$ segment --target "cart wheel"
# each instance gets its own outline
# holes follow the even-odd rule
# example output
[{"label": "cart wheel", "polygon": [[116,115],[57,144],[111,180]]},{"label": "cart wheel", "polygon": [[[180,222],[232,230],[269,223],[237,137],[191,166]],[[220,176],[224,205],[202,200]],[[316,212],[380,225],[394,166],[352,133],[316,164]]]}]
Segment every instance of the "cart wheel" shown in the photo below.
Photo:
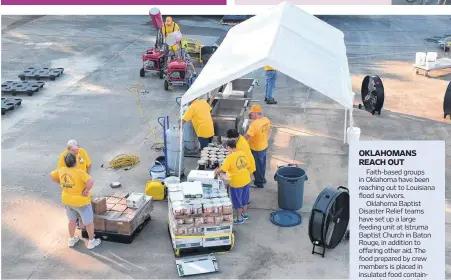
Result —
[{"label": "cart wheel", "polygon": [[145,72],[144,68],[141,68],[140,71],[140,77],[144,77],[145,76]]},{"label": "cart wheel", "polygon": [[161,70],[159,72],[159,78],[162,79],[164,78],[164,72],[165,71]]},{"label": "cart wheel", "polygon": [[416,70],[416,74],[419,74],[419,70],[417,68]]},{"label": "cart wheel", "polygon": [[164,83],[164,90],[167,91],[169,90],[169,84],[167,80],[165,80]]}]

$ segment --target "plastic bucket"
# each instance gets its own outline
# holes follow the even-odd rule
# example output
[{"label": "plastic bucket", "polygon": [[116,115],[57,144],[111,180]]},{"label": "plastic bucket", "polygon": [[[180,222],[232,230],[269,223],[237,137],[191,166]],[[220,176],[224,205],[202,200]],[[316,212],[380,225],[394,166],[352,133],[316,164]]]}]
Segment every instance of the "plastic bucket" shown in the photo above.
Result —
[{"label": "plastic bucket", "polygon": [[358,142],[360,138],[361,131],[360,128],[356,127],[349,127],[347,130],[347,142],[350,146],[353,143]]},{"label": "plastic bucket", "polygon": [[416,54],[415,65],[424,65],[426,60],[426,53],[422,52],[417,52]]},{"label": "plastic bucket", "polygon": [[171,176],[166,178],[165,177],[164,184],[167,186],[171,184],[176,184],[180,183],[180,178],[173,176]]},{"label": "plastic bucket", "polygon": [[149,10],[149,14],[151,18],[151,22],[154,28],[159,29],[163,26],[163,19],[160,11],[158,8],[154,7]]},{"label": "plastic bucket", "polygon": [[158,162],[156,162],[156,164],[150,169],[150,173],[152,180],[164,180],[166,177],[166,169],[164,165]]},{"label": "plastic bucket", "polygon": [[274,180],[278,182],[278,205],[280,209],[294,211],[301,209],[303,205],[304,193],[304,182],[308,180],[306,173],[304,170],[296,166],[281,166],[276,172],[274,176]]},{"label": "plastic bucket", "polygon": [[431,62],[435,62],[437,59],[437,53],[435,52],[428,52],[426,56],[426,61]]}]

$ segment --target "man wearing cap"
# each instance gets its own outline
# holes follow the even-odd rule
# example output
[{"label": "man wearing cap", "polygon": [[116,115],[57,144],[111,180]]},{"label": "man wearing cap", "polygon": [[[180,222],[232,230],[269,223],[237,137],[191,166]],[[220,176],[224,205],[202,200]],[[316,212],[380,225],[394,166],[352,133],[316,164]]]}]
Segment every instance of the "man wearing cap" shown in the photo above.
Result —
[{"label": "man wearing cap", "polygon": [[183,125],[187,122],[192,121],[193,126],[199,141],[201,149],[206,148],[211,141],[214,135],[214,128],[213,121],[211,115],[211,107],[203,98],[198,98],[192,102],[185,113],[183,117]]},{"label": "man wearing cap", "polygon": [[70,237],[68,241],[69,247],[73,247],[79,241],[79,237],[75,236],[76,224],[78,218],[80,218],[86,227],[89,238],[87,246],[88,249],[93,249],[101,243],[101,239],[95,239],[93,222],[94,216],[91,201],[91,196],[90,192],[95,181],[84,171],[77,167],[77,161],[76,156],[72,153],[67,153],[63,158],[65,166],[57,169],[50,173],[50,177],[55,183],[59,184],[62,190],[62,203],[64,204],[67,216],[69,221],[68,225],[68,229]]},{"label": "man wearing cap", "polygon": [[64,167],[66,166],[64,160],[65,155],[69,153],[71,153],[75,155],[77,162],[76,167],[80,169],[89,174],[90,174],[91,168],[91,162],[90,158],[88,154],[84,149],[79,147],[78,142],[75,140],[69,140],[67,144],[67,149],[62,153],[61,154],[59,158],[58,168]]},{"label": "man wearing cap", "polygon": [[271,124],[269,119],[263,116],[262,109],[260,105],[253,105],[249,111],[249,116],[252,121],[244,138],[248,141],[252,154],[255,160],[256,169],[254,173],[254,187],[259,188],[263,188],[266,181],[265,177],[266,163],[266,155],[270,133]]},{"label": "man wearing cap", "polygon": [[[168,16],[165,20],[165,24],[161,27],[162,34],[164,39],[165,44],[166,42],[166,37],[176,31],[180,31],[179,25],[173,21],[172,17]],[[176,45],[172,46],[168,46],[166,45],[168,49],[167,50],[171,51],[174,55],[178,49],[178,46]]]},{"label": "man wearing cap", "polygon": [[172,17],[168,16],[165,20],[165,24],[163,25],[161,29],[162,33],[164,39],[166,39],[168,35],[176,31],[180,31],[179,25],[173,21]]},{"label": "man wearing cap", "polygon": [[273,97],[273,92],[275,88],[275,84],[277,79],[277,71],[273,68],[269,66],[265,66],[264,69],[266,73],[266,87],[265,102],[268,104],[277,104],[277,100],[276,102]]}]

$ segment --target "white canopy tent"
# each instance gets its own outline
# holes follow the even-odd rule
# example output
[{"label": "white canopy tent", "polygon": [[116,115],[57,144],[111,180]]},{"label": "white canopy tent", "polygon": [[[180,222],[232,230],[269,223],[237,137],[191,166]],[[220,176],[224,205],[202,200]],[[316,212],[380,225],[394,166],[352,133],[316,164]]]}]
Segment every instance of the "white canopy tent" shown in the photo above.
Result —
[{"label": "white canopy tent", "polygon": [[193,84],[181,99],[181,108],[192,101],[233,80],[240,78],[253,71],[268,65],[280,72],[329,97],[345,107],[345,143],[346,141],[346,118],[348,109],[350,113],[350,127],[353,127],[352,111],[354,95],[349,71],[343,32],[298,8],[290,3],[284,2],[231,28],[221,44],[205,66]]}]

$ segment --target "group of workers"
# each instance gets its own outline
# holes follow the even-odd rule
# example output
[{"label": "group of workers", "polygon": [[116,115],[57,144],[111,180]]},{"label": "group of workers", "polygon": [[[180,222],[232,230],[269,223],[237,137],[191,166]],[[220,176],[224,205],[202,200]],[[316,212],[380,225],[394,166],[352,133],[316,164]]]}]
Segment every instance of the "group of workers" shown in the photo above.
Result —
[{"label": "group of workers", "polygon": [[[266,165],[266,155],[270,134],[271,124],[269,119],[263,115],[262,107],[259,105],[253,105],[249,111],[249,117],[252,121],[245,135],[241,135],[234,129],[229,130],[227,133],[228,140],[226,144],[229,154],[225,159],[221,167],[216,170],[216,175],[223,173],[227,173],[229,177],[230,192],[233,205],[237,210],[237,217],[235,217],[235,223],[241,223],[248,218],[247,212],[247,208],[249,201],[249,189],[251,186],[256,188],[263,188],[266,183],[265,175]],[[208,146],[215,134],[213,120],[211,116],[211,107],[204,98],[197,98],[189,106],[183,116],[182,124],[191,121],[198,139],[201,150]],[[252,186],[251,184],[251,178],[253,174],[254,180]]]},{"label": "group of workers", "polygon": [[[241,135],[234,129],[228,130],[226,147],[229,153],[221,166],[215,170],[215,174],[227,173],[230,180],[230,193],[233,205],[238,211],[233,223],[242,224],[248,217],[247,208],[249,203],[250,193],[250,187],[263,188],[266,183],[265,175],[266,165],[266,154],[271,125],[270,120],[263,115],[261,106],[253,105],[249,111],[249,116],[252,121],[245,135]],[[88,250],[100,246],[101,240],[95,238],[94,229],[94,215],[91,203],[91,190],[94,184],[94,179],[90,176],[91,166],[91,161],[87,151],[80,147],[76,140],[69,140],[65,151],[60,155],[57,168],[50,173],[51,180],[60,185],[62,192],[61,198],[69,221],[68,226],[69,236],[68,245],[72,248],[80,239],[75,233],[77,226],[86,230],[89,239],[87,245]],[[203,99],[199,98],[192,102],[183,116],[183,124],[191,121],[199,141],[201,149],[207,147],[214,135],[214,127],[211,115],[211,106]],[[277,104],[272,95],[275,85],[277,74],[274,68],[266,66],[266,88],[265,103],[270,104]],[[161,31],[164,39],[170,34],[181,29],[178,24],[173,21],[171,17],[167,17]],[[251,183],[254,176],[253,186]]]},{"label": "group of workers", "polygon": [[84,228],[88,234],[88,239],[87,248],[92,249],[100,245],[101,240],[95,238],[94,229],[94,215],[91,203],[91,190],[94,184],[93,178],[89,175],[91,170],[91,160],[86,150],[80,148],[76,140],[69,140],[67,144],[67,149],[60,155],[57,168],[50,173],[51,180],[60,185],[62,192],[62,202],[65,208],[66,214],[69,221],[68,224],[69,238],[68,243],[69,247],[73,247],[81,239],[75,233],[77,226],[77,222],[80,228]]}]

